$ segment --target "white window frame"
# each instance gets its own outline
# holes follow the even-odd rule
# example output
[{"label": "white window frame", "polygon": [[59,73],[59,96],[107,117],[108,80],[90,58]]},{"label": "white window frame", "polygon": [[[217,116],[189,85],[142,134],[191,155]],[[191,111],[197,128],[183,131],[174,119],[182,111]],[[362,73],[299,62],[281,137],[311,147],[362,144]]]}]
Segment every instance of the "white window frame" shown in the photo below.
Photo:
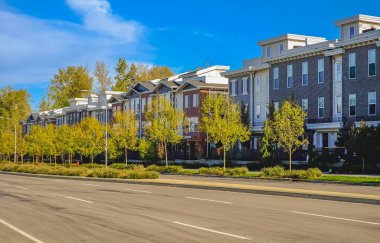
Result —
[{"label": "white window frame", "polygon": [[[325,116],[325,102],[324,97],[318,97],[318,117],[319,119],[323,119]],[[320,109],[323,109],[323,116],[320,116]],[[322,104],[322,106],[319,105]]]},{"label": "white window frame", "polygon": [[[368,77],[371,77],[376,76],[376,53],[376,49],[371,49],[369,50],[368,51]],[[372,75],[370,75],[370,64],[375,64],[374,67],[375,65],[375,73]]]},{"label": "white window frame", "polygon": [[261,91],[261,76],[257,76],[256,78],[255,76],[255,93],[260,93]]},{"label": "white window frame", "polygon": [[[376,116],[376,102],[377,104],[376,100],[377,96],[376,98],[376,93],[375,91],[372,91],[368,92],[368,115],[371,116]],[[374,114],[370,114],[370,105],[375,105],[375,112]],[[371,101],[371,97],[369,96],[374,95],[374,101]]]},{"label": "white window frame", "polygon": [[292,88],[294,84],[293,75],[293,65],[291,64],[289,65],[287,65],[287,88]]},{"label": "white window frame", "polygon": [[242,84],[243,89],[242,91],[242,95],[248,95],[248,78],[243,78],[242,80],[243,86]]},{"label": "white window frame", "polygon": [[267,58],[271,57],[271,48],[272,47],[268,46],[266,48],[266,56]]},{"label": "white window frame", "polygon": [[275,102],[273,103],[274,105],[275,111],[278,111],[279,109],[279,102]]},{"label": "white window frame", "polygon": [[231,96],[236,96],[237,95],[236,91],[236,87],[237,81],[238,80],[234,79],[232,80],[231,81]]},{"label": "white window frame", "polygon": [[[356,79],[357,72],[356,71],[356,53],[354,52],[350,53],[349,54],[349,71],[348,69],[349,73],[348,73],[349,75],[349,79]],[[351,78],[351,67],[354,67],[355,69],[355,77]]]},{"label": "white window frame", "polygon": [[307,86],[309,83],[308,66],[308,62],[302,62],[302,86]]},{"label": "white window frame", "polygon": [[198,107],[199,105],[199,94],[193,94],[193,98],[192,96],[193,100],[193,101],[192,104],[193,102],[193,107]]},{"label": "white window frame", "polygon": [[[325,82],[324,61],[323,57],[322,59],[318,59],[318,74],[317,72],[318,84],[326,83]],[[322,76],[319,74],[322,73]],[[324,78],[321,78],[322,77]]]},{"label": "white window frame", "polygon": [[284,45],[285,44],[281,43],[279,45],[279,52],[281,55],[284,51]]},{"label": "white window frame", "polygon": [[[353,36],[355,36],[355,29],[356,31],[355,25],[351,25],[350,27],[349,25],[349,39],[352,39]],[[351,30],[353,30],[353,33],[351,33]]]},{"label": "white window frame", "polygon": [[184,98],[185,102],[184,100],[184,108],[189,108],[190,98],[190,96],[189,95],[185,95]]},{"label": "white window frame", "polygon": [[[349,94],[349,107],[348,105],[349,111],[349,117],[355,117],[357,112],[356,111],[357,100],[356,99],[356,94]],[[354,106],[355,108],[355,114],[353,115],[351,115],[351,106]],[[354,98],[355,102],[355,103],[351,105],[351,98]]]},{"label": "white window frame", "polygon": [[260,104],[256,104],[255,115],[255,119],[257,120],[261,120],[261,105]]},{"label": "white window frame", "polygon": [[[273,70],[273,90],[278,90],[280,88],[279,75],[279,67],[275,67]],[[277,87],[276,85],[277,83]]]},{"label": "white window frame", "polygon": [[335,113],[339,115],[343,114],[342,113],[342,109],[343,111],[342,106],[342,96],[336,96],[336,108]]},{"label": "white window frame", "polygon": [[144,113],[145,112],[146,104],[146,98],[142,98],[141,103],[141,113]]},{"label": "white window frame", "polygon": [[342,64],[341,62],[337,62],[335,66],[336,68],[336,81],[338,82],[342,82]]},{"label": "white window frame", "polygon": [[302,99],[302,105],[301,103],[302,107],[301,107],[304,112],[306,112],[306,116],[303,118],[308,118],[308,99]]}]

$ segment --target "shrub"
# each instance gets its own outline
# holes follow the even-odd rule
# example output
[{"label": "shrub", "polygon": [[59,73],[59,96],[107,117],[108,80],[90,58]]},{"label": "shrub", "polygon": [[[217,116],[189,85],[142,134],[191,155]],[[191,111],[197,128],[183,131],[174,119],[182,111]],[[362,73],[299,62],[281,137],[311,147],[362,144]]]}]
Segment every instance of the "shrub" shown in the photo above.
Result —
[{"label": "shrub", "polygon": [[119,173],[118,178],[127,179],[156,179],[159,177],[159,173],[155,171],[151,171],[135,170],[126,170]]},{"label": "shrub", "polygon": [[318,178],[322,176],[323,175],[322,171],[318,168],[310,168],[308,169],[307,170],[308,178],[311,179]]},{"label": "shrub", "polygon": [[201,167],[199,170],[199,174],[212,175],[214,175],[223,176],[224,174],[223,168],[219,167]]},{"label": "shrub", "polygon": [[226,171],[227,174],[231,176],[237,176],[246,175],[248,172],[248,168],[244,166],[242,167],[228,168]]},{"label": "shrub", "polygon": [[284,168],[280,166],[273,166],[275,167],[270,167],[262,168],[261,171],[260,175],[263,177],[278,178],[282,178],[286,176],[286,172]]},{"label": "shrub", "polygon": [[287,178],[298,179],[308,179],[308,174],[306,170],[291,170],[293,171],[288,171],[286,172],[286,176]]},{"label": "shrub", "polygon": [[172,165],[168,166],[163,166],[161,170],[161,173],[182,173],[184,171],[183,166],[179,166]]},{"label": "shrub", "polygon": [[161,173],[162,169],[162,167],[155,165],[151,165],[147,167],[146,170],[149,171],[154,171],[160,173]]},{"label": "shrub", "polygon": [[98,164],[91,163],[87,164],[84,164],[80,165],[80,167],[92,169],[97,168],[105,168],[105,166],[101,164]]},{"label": "shrub", "polygon": [[96,169],[93,169],[85,176],[89,177],[106,178],[117,178],[120,173],[120,170],[113,169],[109,168],[100,168]]}]

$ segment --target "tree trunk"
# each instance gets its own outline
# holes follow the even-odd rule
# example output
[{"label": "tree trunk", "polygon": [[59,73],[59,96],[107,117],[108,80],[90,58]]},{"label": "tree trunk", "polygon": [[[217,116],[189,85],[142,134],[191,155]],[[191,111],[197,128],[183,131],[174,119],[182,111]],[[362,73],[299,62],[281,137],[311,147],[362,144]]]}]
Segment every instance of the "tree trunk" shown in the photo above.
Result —
[{"label": "tree trunk", "polygon": [[25,163],[24,162],[24,155],[21,155],[21,164]]},{"label": "tree trunk", "polygon": [[91,163],[93,164],[94,159],[92,154],[91,156]]},{"label": "tree trunk", "polygon": [[365,159],[363,155],[362,160],[362,172],[364,175],[365,171]]},{"label": "tree trunk", "polygon": [[125,164],[128,165],[128,153],[127,155],[128,151],[125,147]]},{"label": "tree trunk", "polygon": [[224,174],[226,170],[226,149],[224,145],[223,147],[223,170]]},{"label": "tree trunk", "polygon": [[58,156],[54,155],[54,159],[55,167],[57,164],[57,157]]},{"label": "tree trunk", "polygon": [[168,167],[168,163],[167,148],[167,143],[164,142],[164,147],[165,157],[166,167]]},{"label": "tree trunk", "polygon": [[293,153],[289,152],[289,171],[293,170],[292,169],[292,154]]},{"label": "tree trunk", "polygon": [[49,155],[49,162],[51,165],[52,161],[52,157],[53,156]]}]

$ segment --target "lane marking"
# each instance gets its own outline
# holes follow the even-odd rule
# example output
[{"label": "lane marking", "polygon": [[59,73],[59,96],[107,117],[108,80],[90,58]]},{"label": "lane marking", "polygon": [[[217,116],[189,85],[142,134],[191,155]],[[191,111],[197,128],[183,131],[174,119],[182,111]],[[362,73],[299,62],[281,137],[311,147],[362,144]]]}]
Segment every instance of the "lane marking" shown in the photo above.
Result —
[{"label": "lane marking", "polygon": [[92,203],[90,204],[94,203],[94,202],[78,198],[67,196],[59,194],[51,194],[54,195],[65,198],[70,199],[71,199],[84,202],[88,203]]},{"label": "lane marking", "polygon": [[9,185],[8,186],[21,189],[26,190],[30,190],[27,188],[19,186]]},{"label": "lane marking", "polygon": [[313,216],[327,218],[339,220],[349,221],[354,222],[362,223],[374,225],[380,225],[380,223],[365,221],[352,219],[336,217],[332,216],[322,215],[309,213],[294,211],[289,211],[287,212],[298,214]]},{"label": "lane marking", "polygon": [[189,197],[185,197],[188,199],[198,200],[205,201],[220,203],[227,204],[234,204],[231,202],[223,201],[208,199],[203,198]]},{"label": "lane marking", "polygon": [[82,184],[84,185],[96,187],[101,187],[101,185],[92,184],[84,183]]},{"label": "lane marking", "polygon": [[27,238],[33,241],[34,242],[38,243],[42,243],[44,242],[30,235],[18,228],[12,225],[1,219],[0,218],[0,223],[4,224],[6,226],[22,235]]},{"label": "lane marking", "polygon": [[130,191],[135,192],[148,193],[148,194],[152,193],[152,192],[140,190],[129,189],[121,188],[121,190]]},{"label": "lane marking", "polygon": [[236,238],[246,240],[253,240],[247,237],[237,235],[223,232],[210,229],[205,228],[192,225],[179,222],[175,221],[172,221],[172,223],[188,227],[192,228],[209,232],[219,234]]},{"label": "lane marking", "polygon": [[66,183],[68,181],[57,179],[56,180],[56,181],[64,183]]}]

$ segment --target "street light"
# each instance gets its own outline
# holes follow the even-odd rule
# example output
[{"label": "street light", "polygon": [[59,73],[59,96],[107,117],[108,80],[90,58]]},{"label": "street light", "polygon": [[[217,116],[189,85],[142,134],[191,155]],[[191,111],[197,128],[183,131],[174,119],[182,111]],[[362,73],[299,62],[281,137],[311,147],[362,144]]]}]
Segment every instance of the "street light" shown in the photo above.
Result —
[{"label": "street light", "polygon": [[[97,96],[100,97],[104,100],[105,104],[105,122],[106,126],[105,137],[105,166],[108,167],[108,106],[107,101],[103,96],[99,95]],[[91,92],[88,90],[80,90],[83,92]]]},{"label": "street light", "polygon": [[[16,124],[12,119],[8,118],[6,119],[10,120],[13,123],[14,127],[14,162],[17,162],[17,128]],[[0,119],[5,119],[4,117],[0,117]]]}]

